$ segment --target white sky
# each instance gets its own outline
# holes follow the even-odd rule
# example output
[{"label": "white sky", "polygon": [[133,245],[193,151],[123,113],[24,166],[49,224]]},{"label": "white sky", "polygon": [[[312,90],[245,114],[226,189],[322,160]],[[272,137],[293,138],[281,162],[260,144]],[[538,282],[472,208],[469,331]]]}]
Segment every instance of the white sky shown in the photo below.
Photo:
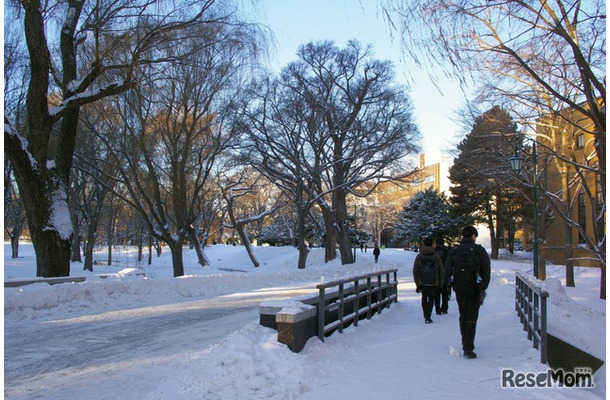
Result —
[{"label": "white sky", "polygon": [[274,32],[277,50],[271,61],[271,68],[278,71],[289,62],[296,58],[295,54],[299,45],[312,41],[323,40],[333,40],[338,46],[344,47],[349,39],[357,39],[363,44],[372,44],[375,57],[379,59],[388,59],[394,62],[397,82],[410,85],[411,90],[410,95],[414,103],[416,119],[423,137],[422,147],[425,152],[445,151],[452,149],[459,127],[452,121],[455,110],[463,103],[463,96],[457,84],[439,77],[443,90],[442,95],[428,77],[426,72],[415,66],[413,62],[405,61],[401,54],[399,38],[393,37],[388,26],[383,20],[377,2],[350,0],[262,0],[258,5],[254,18],[266,25]]}]

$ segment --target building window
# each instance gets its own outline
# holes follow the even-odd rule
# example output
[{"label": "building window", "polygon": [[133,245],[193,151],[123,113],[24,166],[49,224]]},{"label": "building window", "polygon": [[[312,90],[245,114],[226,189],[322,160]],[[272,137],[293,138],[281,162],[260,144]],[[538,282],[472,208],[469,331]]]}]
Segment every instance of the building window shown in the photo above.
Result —
[{"label": "building window", "polygon": [[581,244],[585,243],[585,236],[580,232],[586,232],[586,197],[584,191],[581,191],[578,196],[578,222],[580,226],[581,230],[579,232],[579,243]]},{"label": "building window", "polygon": [[576,137],[576,148],[584,148],[584,134],[578,134]]}]

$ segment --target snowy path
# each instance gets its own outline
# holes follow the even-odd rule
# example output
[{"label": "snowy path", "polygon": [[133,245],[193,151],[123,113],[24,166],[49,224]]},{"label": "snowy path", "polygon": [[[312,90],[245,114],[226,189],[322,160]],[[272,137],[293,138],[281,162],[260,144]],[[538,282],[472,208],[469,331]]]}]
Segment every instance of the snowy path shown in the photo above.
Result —
[{"label": "snowy path", "polygon": [[[147,374],[146,369],[166,368],[168,364],[179,362],[184,355],[195,353],[210,345],[217,343],[250,321],[258,321],[258,305],[263,301],[311,292],[311,286],[302,289],[291,287],[284,291],[258,292],[156,306],[120,310],[57,320],[38,320],[6,323],[4,333],[5,350],[4,377],[6,399],[40,398],[51,399],[60,397],[77,400],[80,389],[90,393],[91,382],[106,382],[113,385],[124,385],[127,392],[132,390],[131,379],[139,380],[145,386],[158,384],[156,374]],[[156,378],[147,381],[146,375]],[[139,387],[136,392],[141,393],[143,388]],[[52,388],[57,388],[59,392],[55,393]]]}]

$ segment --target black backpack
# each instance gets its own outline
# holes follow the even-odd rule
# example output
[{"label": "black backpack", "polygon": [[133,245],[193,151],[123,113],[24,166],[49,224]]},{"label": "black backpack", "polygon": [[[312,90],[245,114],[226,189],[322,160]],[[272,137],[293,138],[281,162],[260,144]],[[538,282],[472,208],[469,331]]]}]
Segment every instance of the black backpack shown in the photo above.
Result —
[{"label": "black backpack", "polygon": [[475,261],[476,245],[458,246],[453,255],[453,287],[455,292],[467,295],[474,295],[480,288],[480,272]]},{"label": "black backpack", "polygon": [[449,249],[446,247],[440,247],[440,246],[435,248],[436,253],[438,254],[441,259],[442,262],[445,263],[449,252]]},{"label": "black backpack", "polygon": [[420,256],[420,260],[418,268],[418,274],[419,282],[424,286],[437,286],[438,266],[436,260],[436,255],[422,255]]}]

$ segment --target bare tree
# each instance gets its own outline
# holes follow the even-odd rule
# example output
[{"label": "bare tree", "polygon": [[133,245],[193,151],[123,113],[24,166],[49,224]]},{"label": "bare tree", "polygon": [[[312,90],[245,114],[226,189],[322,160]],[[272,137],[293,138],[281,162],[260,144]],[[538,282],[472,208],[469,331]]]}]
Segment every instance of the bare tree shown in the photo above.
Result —
[{"label": "bare tree", "polygon": [[[408,190],[409,184],[403,186],[401,183],[388,182],[380,185],[367,196],[365,200],[365,225],[368,227],[372,234],[376,245],[382,246],[382,235],[387,231],[393,229],[397,220],[399,214],[405,202],[405,199],[415,195],[415,189]],[[365,191],[370,191],[366,187]]]},{"label": "bare tree", "polygon": [[[93,132],[86,127],[92,122],[85,117],[85,123],[81,127],[83,131],[77,140],[73,170],[71,201],[75,203],[70,212],[77,213],[78,217],[71,217],[75,226],[81,220],[84,231],[84,258],[83,269],[93,271],[93,255],[98,236],[98,229],[105,207],[113,205],[113,201],[107,202],[108,198],[112,196],[112,192],[116,187],[117,183],[114,178],[115,172],[112,165],[109,161],[110,153],[104,150],[103,144],[98,140]],[[75,227],[75,237],[77,231]],[[78,250],[73,248],[73,252]]]},{"label": "bare tree", "polygon": [[19,240],[24,228],[26,225],[26,220],[21,200],[13,178],[12,167],[9,161],[5,159],[4,180],[4,228],[5,234],[9,237],[11,244],[11,258],[18,258],[19,248]]},{"label": "bare tree", "polygon": [[322,165],[321,148],[316,146],[319,139],[319,124],[314,113],[300,100],[298,93],[291,88],[281,79],[254,84],[249,90],[235,124],[235,130],[244,135],[243,157],[244,163],[249,162],[258,171],[281,190],[284,195],[290,200],[296,214],[296,233],[297,247],[299,251],[298,269],[305,268],[309,250],[305,241],[306,221],[318,195],[313,184],[327,165]]},{"label": "bare tree", "polygon": [[30,67],[27,94],[27,116],[21,125],[5,116],[4,150],[15,167],[15,174],[24,203],[29,226],[37,258],[37,276],[64,276],[69,274],[71,224],[68,209],[68,192],[75,141],[81,107],[107,97],[122,93],[136,86],[140,67],[157,61],[153,49],[173,47],[184,39],[177,32],[189,33],[184,27],[209,23],[208,17],[220,18],[221,14],[212,14],[215,4],[213,0],[176,2],[172,1],[122,0],[111,2],[88,2],[73,0],[59,2],[19,1],[17,8],[6,7],[8,18],[23,17],[23,29]]},{"label": "bare tree", "polygon": [[[16,27],[11,24],[5,24],[4,31],[4,108],[5,118],[9,116],[19,124],[23,119],[25,112],[25,106],[27,74],[27,58],[24,50],[19,44],[20,39]],[[12,258],[18,258],[19,240],[24,228],[27,226],[24,208],[15,178],[11,161],[5,157],[4,182],[4,232],[10,238]]]},{"label": "bare tree", "polygon": [[256,32],[246,24],[234,24],[209,25],[189,34],[190,39],[184,41],[176,48],[168,49],[164,57],[172,59],[174,53],[187,54],[182,61],[164,64],[147,72],[146,85],[133,90],[129,95],[118,97],[106,119],[107,129],[97,129],[98,137],[105,142],[107,151],[112,153],[121,184],[128,195],[121,197],[143,217],[154,237],[167,243],[171,251],[175,276],[183,276],[182,246],[188,238],[196,246],[200,264],[208,265],[194,227],[199,225],[201,214],[201,203],[216,174],[224,153],[235,144],[234,135],[223,126],[232,98],[237,95],[243,69],[252,58]]},{"label": "bare tree", "polygon": [[286,71],[293,79],[295,88],[322,122],[323,139],[322,144],[325,165],[331,166],[325,183],[332,195],[332,210],[342,263],[348,264],[353,262],[348,221],[347,197],[358,193],[353,190],[364,182],[397,179],[408,175],[414,171],[404,164],[405,157],[417,151],[418,131],[412,119],[410,101],[406,94],[406,88],[393,84],[394,74],[391,62],[375,60],[370,46],[362,47],[357,41],[350,41],[344,49],[340,49],[330,42],[303,45],[298,52],[300,60],[287,67]]},{"label": "bare tree", "polygon": [[[298,52],[299,60],[285,67],[279,78],[271,81],[266,90],[256,89],[254,93],[256,108],[250,108],[246,128],[256,153],[253,157],[257,166],[294,201],[298,216],[297,238],[301,254],[299,267],[304,269],[304,259],[308,251],[304,241],[305,222],[314,203],[319,205],[326,224],[327,248],[332,252],[337,240],[343,264],[353,263],[347,204],[347,196],[356,194],[354,189],[364,182],[391,179],[406,175],[411,171],[405,167],[404,158],[417,150],[418,131],[412,120],[410,103],[403,88],[393,84],[393,69],[391,63],[373,59],[370,47],[363,48],[359,43],[352,41],[342,50],[330,42],[312,43],[301,46]],[[327,254],[327,260],[333,258],[333,254]]]},{"label": "bare tree", "polygon": [[274,213],[281,206],[280,199],[276,199],[275,204],[267,205],[261,205],[264,207],[252,207],[252,202],[248,202],[248,197],[255,197],[260,190],[264,187],[261,183],[262,177],[251,176],[252,169],[244,169],[229,177],[225,176],[219,183],[226,206],[229,223],[225,223],[226,227],[237,231],[240,238],[254,266],[258,267],[260,264],[254,255],[247,230],[247,226],[259,221],[263,221]]}]

